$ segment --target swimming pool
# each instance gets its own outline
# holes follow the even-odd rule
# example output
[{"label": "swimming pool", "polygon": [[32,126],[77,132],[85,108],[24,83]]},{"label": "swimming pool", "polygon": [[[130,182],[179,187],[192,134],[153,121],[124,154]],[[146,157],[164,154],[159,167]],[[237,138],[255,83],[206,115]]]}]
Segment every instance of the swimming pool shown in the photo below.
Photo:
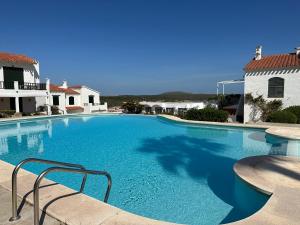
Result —
[{"label": "swimming pool", "polygon": [[[10,163],[15,164],[25,158],[34,157],[82,164],[89,169],[106,170],[112,175],[113,183],[112,190],[108,203],[137,214],[157,219],[180,223],[210,225],[229,222],[243,218],[251,214],[264,205],[268,197],[256,191],[235,177],[232,167],[237,160],[248,156],[269,154],[292,155],[298,155],[300,150],[298,142],[267,135],[260,129],[247,129],[211,126],[196,126],[173,122],[153,116],[108,115],[106,116],[82,116],[0,123],[0,159]],[[104,195],[106,182],[105,178],[101,178],[90,176],[86,185],[85,193],[96,198]],[[48,177],[73,189],[78,189],[81,180],[79,175],[71,175],[53,174]],[[24,168],[37,174],[46,167],[31,164]],[[99,189],[99,181],[104,184]]]}]

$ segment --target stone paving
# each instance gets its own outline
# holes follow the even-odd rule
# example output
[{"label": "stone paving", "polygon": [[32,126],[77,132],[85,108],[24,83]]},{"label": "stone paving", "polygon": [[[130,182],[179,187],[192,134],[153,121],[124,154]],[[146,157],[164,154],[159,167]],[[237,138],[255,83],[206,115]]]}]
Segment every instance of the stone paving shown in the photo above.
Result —
[{"label": "stone paving", "polygon": [[251,216],[242,220],[230,224],[233,225],[251,225],[255,224],[262,225],[299,225],[300,223],[300,162],[299,158],[295,158],[282,156],[255,156],[242,159],[235,164],[234,169],[235,173],[243,180],[258,190],[272,196],[270,198],[263,208]]},{"label": "stone paving", "polygon": [[[18,206],[22,205],[22,209],[21,211],[22,217],[18,220],[13,222],[9,222],[9,219],[11,215],[11,191],[9,191],[0,186],[0,224],[3,225],[32,225],[33,223],[33,207],[27,203],[22,203],[21,204],[22,200],[19,196],[18,201]],[[60,225],[64,224],[51,217],[47,215],[45,215],[45,217],[41,224],[46,225]]]}]

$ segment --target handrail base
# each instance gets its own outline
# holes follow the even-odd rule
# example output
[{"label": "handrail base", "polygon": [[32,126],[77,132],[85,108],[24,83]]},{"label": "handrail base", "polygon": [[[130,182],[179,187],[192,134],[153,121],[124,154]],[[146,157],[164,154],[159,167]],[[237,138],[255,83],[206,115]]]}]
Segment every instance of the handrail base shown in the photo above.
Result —
[{"label": "handrail base", "polygon": [[9,222],[13,222],[20,219],[21,217],[22,216],[18,215],[15,217],[11,217],[9,220]]}]

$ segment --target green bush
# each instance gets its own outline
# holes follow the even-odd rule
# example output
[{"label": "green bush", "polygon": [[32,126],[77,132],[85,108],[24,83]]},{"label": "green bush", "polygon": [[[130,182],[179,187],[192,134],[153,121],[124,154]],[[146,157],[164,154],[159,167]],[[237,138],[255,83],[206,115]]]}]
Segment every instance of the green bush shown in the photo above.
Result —
[{"label": "green bush", "polygon": [[142,112],[143,108],[143,106],[136,102],[127,102],[122,105],[122,110],[123,108],[125,113],[134,114],[140,114]]},{"label": "green bush", "polygon": [[190,120],[205,121],[222,122],[226,122],[228,119],[228,112],[225,111],[212,108],[205,108],[203,109],[191,109],[187,111],[185,115],[185,119]]},{"label": "green bush", "polygon": [[297,119],[297,123],[300,124],[300,106],[291,106],[289,107],[284,109],[284,111],[287,111],[293,113],[295,116],[296,114]]},{"label": "green bush", "polygon": [[59,115],[60,113],[59,108],[56,106],[51,106],[51,111],[52,115]]},{"label": "green bush", "polygon": [[286,111],[278,111],[270,114],[267,119],[267,122],[282,123],[290,123],[294,124],[297,123],[297,119],[296,115],[290,112]]},{"label": "green bush", "polygon": [[0,118],[5,118],[13,116],[15,114],[15,110],[0,110]]}]

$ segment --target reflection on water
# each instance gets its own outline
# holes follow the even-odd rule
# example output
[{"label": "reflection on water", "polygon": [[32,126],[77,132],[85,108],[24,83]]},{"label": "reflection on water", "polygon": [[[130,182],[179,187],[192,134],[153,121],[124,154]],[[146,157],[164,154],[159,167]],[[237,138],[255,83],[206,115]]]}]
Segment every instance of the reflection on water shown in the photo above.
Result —
[{"label": "reflection on water", "polygon": [[[45,152],[43,140],[47,137],[51,139],[52,138],[53,130],[52,119],[46,120],[27,121],[17,122],[11,122],[0,124],[0,155],[4,155],[7,154],[17,146],[15,145],[20,145],[22,148],[22,150],[26,149],[33,152],[41,153]],[[62,122],[66,128],[69,126],[69,118],[65,118],[56,121]],[[84,122],[88,121],[90,117],[77,117]]]},{"label": "reflection on water", "polygon": [[[104,169],[110,172],[114,179],[114,183],[109,203],[134,213],[158,219],[181,223],[210,225],[234,221],[242,218],[254,212],[265,203],[265,195],[260,195],[236,178],[232,169],[235,162],[240,159],[248,156],[268,154],[299,155],[299,142],[268,135],[262,130],[256,129],[246,129],[210,126],[190,126],[159,120],[154,117],[132,116],[90,117],[75,117],[54,118],[50,120],[41,120],[0,123],[0,158],[15,165],[24,158],[35,157],[68,162],[79,163],[89,168]],[[53,174],[49,178],[72,188],[77,188],[82,177],[76,177]],[[99,185],[87,185],[85,193],[93,197],[99,197]],[[26,169],[38,174],[43,168],[39,165],[30,164]],[[89,177],[88,182],[99,184],[96,178]]]}]

